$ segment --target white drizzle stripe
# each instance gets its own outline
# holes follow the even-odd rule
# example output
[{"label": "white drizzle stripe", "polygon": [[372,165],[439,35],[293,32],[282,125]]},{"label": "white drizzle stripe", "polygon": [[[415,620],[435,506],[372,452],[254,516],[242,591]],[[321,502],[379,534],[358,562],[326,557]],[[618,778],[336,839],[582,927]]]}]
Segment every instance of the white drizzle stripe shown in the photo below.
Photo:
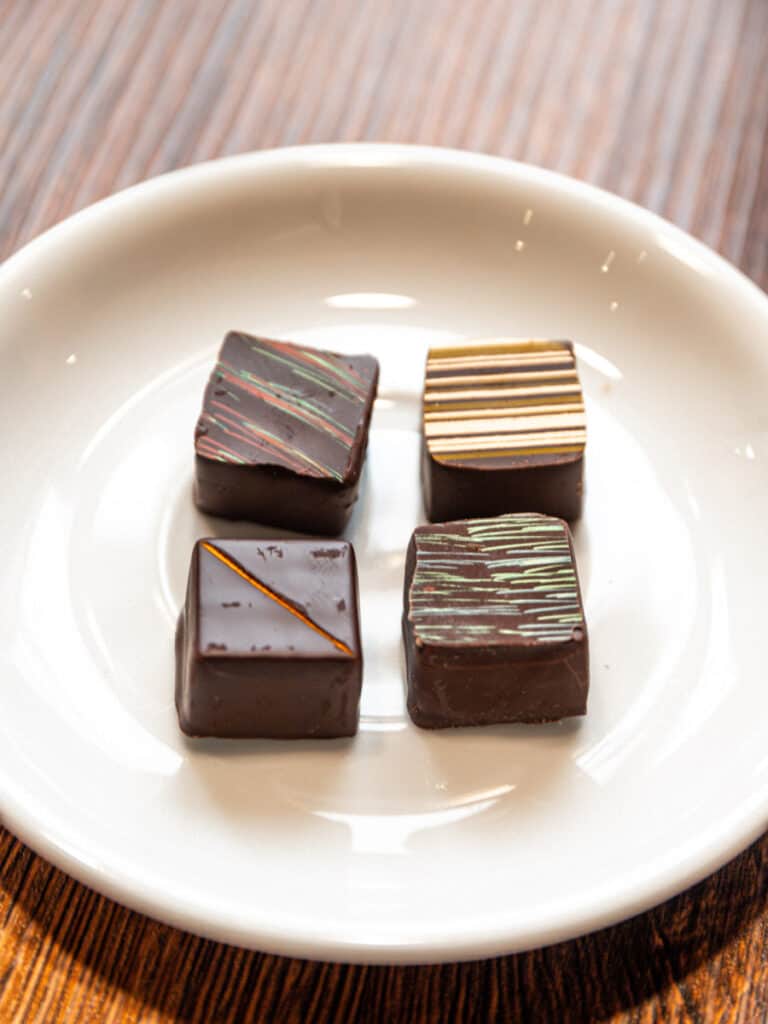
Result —
[{"label": "white drizzle stripe", "polygon": [[480,433],[471,435],[459,441],[450,436],[430,438],[430,451],[434,453],[441,452],[447,453],[474,450],[500,451],[508,449],[513,450],[517,448],[549,446],[558,447],[565,445],[584,445],[586,435],[584,430],[564,430],[556,433],[549,431],[539,431],[526,434],[510,434],[506,439],[503,448],[499,443],[497,433]]},{"label": "white drizzle stripe", "polygon": [[426,438],[449,438],[459,434],[464,437],[479,434],[511,434],[572,429],[583,429],[585,425],[585,418],[583,413],[552,413],[544,415],[531,415],[509,416],[501,418],[455,420],[436,422],[426,422],[425,427]]},{"label": "white drizzle stripe", "polygon": [[496,355],[474,355],[458,357],[446,357],[429,356],[427,362],[427,368],[442,371],[478,366],[485,368],[493,368],[510,364],[523,366],[536,365],[548,366],[552,364],[566,366],[571,365],[570,353],[559,351],[557,352],[522,353]]}]

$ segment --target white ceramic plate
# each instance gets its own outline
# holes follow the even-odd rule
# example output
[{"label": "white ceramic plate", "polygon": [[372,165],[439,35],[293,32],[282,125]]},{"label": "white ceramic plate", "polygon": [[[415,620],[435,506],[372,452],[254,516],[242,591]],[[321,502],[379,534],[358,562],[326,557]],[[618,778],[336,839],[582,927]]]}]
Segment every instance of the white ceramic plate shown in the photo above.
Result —
[{"label": "white ceramic plate", "polygon": [[[0,805],[4,822],[40,853],[96,889],[158,918],[223,940],[290,954],[365,961],[463,959],[537,946],[613,922],[668,897],[722,864],[762,831],[768,812],[768,691],[764,658],[768,439],[768,299],[702,245],[652,215],[599,191],[541,170],[457,152],[367,145],[298,149],[250,155],[190,169],[140,186],[85,211],[33,243],[0,269],[2,571],[0,575]],[[173,635],[193,539],[206,534],[257,536],[267,531],[202,517],[191,501],[192,431],[207,373],[224,330],[232,327],[380,357],[383,372],[362,499],[349,532],[359,554],[366,663],[360,733],[353,742],[186,744],[177,729],[173,700]],[[405,715],[399,637],[404,546],[421,517],[417,462],[419,399],[425,346],[431,341],[486,335],[574,337],[588,403],[588,500],[575,537],[591,635],[592,685],[588,718],[560,725],[423,733]]]}]

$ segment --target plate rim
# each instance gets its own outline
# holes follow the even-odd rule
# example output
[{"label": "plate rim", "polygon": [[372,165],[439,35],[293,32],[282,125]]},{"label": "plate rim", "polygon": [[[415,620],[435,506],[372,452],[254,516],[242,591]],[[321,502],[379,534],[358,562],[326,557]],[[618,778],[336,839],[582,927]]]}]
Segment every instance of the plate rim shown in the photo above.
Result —
[{"label": "plate rim", "polygon": [[[175,905],[144,879],[139,889],[128,871],[93,863],[73,849],[60,830],[49,828],[50,821],[18,796],[16,782],[0,766],[0,823],[39,855],[81,883],[134,910],[171,925],[216,940],[288,956],[362,963],[422,963],[466,960],[524,951],[577,937],[635,916],[682,892],[723,866],[757,839],[768,824],[768,783],[737,804],[729,816],[700,832],[671,858],[660,854],[639,871],[631,893],[627,881],[603,887],[596,898],[593,890],[587,906],[574,900],[553,924],[545,912],[540,921],[521,932],[503,913],[479,917],[455,930],[443,925],[440,935],[429,933],[417,938],[388,940],[379,933],[370,943],[356,935],[298,932],[294,923],[255,922],[251,907],[249,921],[212,922],[205,918],[205,903]],[[589,201],[618,219],[662,232],[676,243],[672,256],[685,264],[684,253],[739,292],[742,299],[756,305],[768,322],[768,295],[742,271],[694,236],[659,215],[609,191],[552,170],[498,156],[457,149],[412,144],[359,142],[292,146],[252,151],[194,164],[139,182],[80,210],[49,228],[0,263],[0,298],[8,278],[53,244],[65,242],[101,218],[110,218],[127,207],[213,179],[234,169],[297,163],[326,169],[370,166],[455,168],[471,175],[492,171],[518,184],[526,180]]]}]

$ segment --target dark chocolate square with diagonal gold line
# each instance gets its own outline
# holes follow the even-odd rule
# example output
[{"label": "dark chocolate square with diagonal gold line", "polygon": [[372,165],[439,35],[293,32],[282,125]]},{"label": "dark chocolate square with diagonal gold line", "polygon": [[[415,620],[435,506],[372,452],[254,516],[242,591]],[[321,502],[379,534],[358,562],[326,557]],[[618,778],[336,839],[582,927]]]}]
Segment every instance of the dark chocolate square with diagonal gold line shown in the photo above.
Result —
[{"label": "dark chocolate square with diagonal gold line", "polygon": [[581,514],[583,491],[583,469],[586,438],[585,406],[571,341],[494,339],[432,348],[427,356],[423,409],[422,477],[427,518],[433,522],[518,512],[538,512],[573,520]]},{"label": "dark chocolate square with diagonal gold line", "polygon": [[347,542],[312,540],[229,540],[212,538],[197,541],[192,554],[185,605],[180,616],[176,638],[176,703],[181,730],[189,735],[241,738],[327,738],[353,735],[357,729],[362,672],[357,575],[354,550]]}]

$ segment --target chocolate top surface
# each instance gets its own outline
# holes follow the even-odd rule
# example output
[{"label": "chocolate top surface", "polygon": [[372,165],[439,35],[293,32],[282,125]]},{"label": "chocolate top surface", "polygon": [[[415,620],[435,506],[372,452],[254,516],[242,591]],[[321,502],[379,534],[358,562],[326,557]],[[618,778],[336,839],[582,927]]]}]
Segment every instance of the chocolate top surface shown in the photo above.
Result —
[{"label": "chocolate top surface", "polygon": [[517,644],[561,644],[584,636],[585,624],[568,526],[562,520],[533,513],[526,513],[418,527],[414,532],[415,564],[410,586],[408,616],[416,640],[426,644],[461,646]]},{"label": "chocolate top surface", "polygon": [[347,356],[231,331],[226,337],[205,391],[203,407],[194,436],[197,456],[226,463],[275,466],[308,476],[346,483],[360,469],[360,449],[367,412],[373,400],[378,373],[378,362],[371,356]]},{"label": "chocolate top surface", "polygon": [[339,658],[358,656],[360,648],[357,620],[357,594],[353,552],[349,543],[328,541],[224,540],[214,539],[198,541],[198,623],[197,650],[204,656],[239,656]]},{"label": "chocolate top surface", "polygon": [[516,468],[527,465],[570,461],[582,457],[587,434],[583,397],[571,341],[519,340],[497,340],[431,348],[427,358],[423,412],[425,441],[431,457],[445,466],[484,469]]}]

